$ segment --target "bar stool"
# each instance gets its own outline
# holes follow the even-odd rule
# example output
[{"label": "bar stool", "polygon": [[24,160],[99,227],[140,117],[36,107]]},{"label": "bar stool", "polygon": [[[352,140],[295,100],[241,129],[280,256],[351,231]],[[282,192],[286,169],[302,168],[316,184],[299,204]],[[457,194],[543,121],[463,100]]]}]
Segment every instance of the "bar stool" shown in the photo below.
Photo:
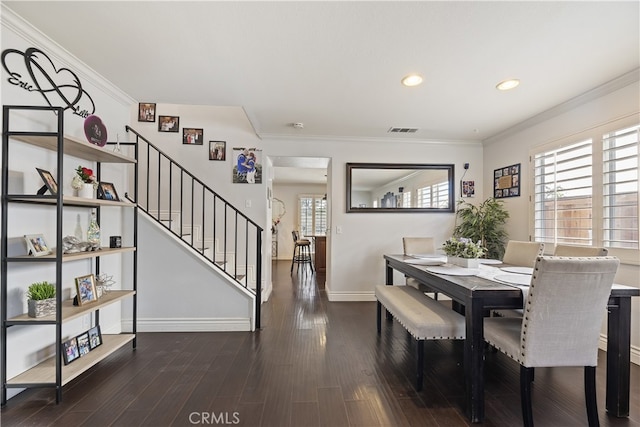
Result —
[{"label": "bar stool", "polygon": [[298,233],[296,230],[292,231],[292,235],[294,243],[294,248],[291,267],[291,275],[293,271],[294,264],[297,264],[299,269],[300,266],[308,263],[310,267],[312,272],[314,271],[310,249],[311,243],[308,239],[300,239]]}]

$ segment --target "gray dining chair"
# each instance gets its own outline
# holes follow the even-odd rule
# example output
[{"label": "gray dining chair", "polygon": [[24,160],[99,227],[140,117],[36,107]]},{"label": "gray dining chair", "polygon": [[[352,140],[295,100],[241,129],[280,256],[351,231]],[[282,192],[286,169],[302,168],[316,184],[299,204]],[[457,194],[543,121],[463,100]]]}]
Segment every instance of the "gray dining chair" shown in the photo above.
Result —
[{"label": "gray dining chair", "polygon": [[538,256],[543,255],[544,247],[544,243],[523,241],[509,240],[507,244],[503,258],[503,263],[514,266],[533,267]]},{"label": "gray dining chair", "polygon": [[[419,254],[431,254],[435,253],[435,247],[434,238],[430,237],[403,237],[403,251],[404,255]],[[420,289],[419,282],[413,278],[406,278],[406,285],[411,286],[417,289]],[[438,296],[437,292],[423,285],[426,292],[433,294],[433,298],[437,300]]]},{"label": "gray dining chair", "polygon": [[603,247],[585,246],[572,245],[560,244],[556,244],[554,252],[554,256],[568,256],[572,257],[579,256],[608,256],[608,249]]},{"label": "gray dining chair", "polygon": [[[534,266],[538,256],[542,256],[544,251],[544,243],[523,241],[509,240],[503,258],[503,263],[511,266],[532,267]],[[508,317],[522,317],[522,309],[502,309],[500,310],[494,310],[493,314],[497,316]]]},{"label": "gray dining chair", "polygon": [[596,390],[595,386],[599,336],[611,289],[619,263],[616,257],[541,257],[537,258],[522,318],[498,317],[484,319],[484,339],[488,343],[520,364],[520,387],[523,422],[526,427],[533,426],[533,417],[531,401],[531,387],[534,368],[545,367],[584,366],[586,408],[589,426],[598,426]]}]

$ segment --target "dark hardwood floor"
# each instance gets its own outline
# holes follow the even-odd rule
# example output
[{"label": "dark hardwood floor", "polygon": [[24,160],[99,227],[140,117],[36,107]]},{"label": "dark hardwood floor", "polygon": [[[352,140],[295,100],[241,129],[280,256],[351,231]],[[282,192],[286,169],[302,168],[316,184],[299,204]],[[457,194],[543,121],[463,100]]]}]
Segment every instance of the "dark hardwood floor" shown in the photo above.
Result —
[{"label": "dark hardwood floor", "polygon": [[[413,387],[414,365],[414,345],[398,323],[385,323],[380,337],[375,332],[375,302],[330,303],[310,272],[289,275],[289,262],[280,261],[273,264],[274,292],[263,308],[263,329],[258,332],[196,333],[140,333],[136,352],[129,347],[122,349],[65,387],[62,403],[56,405],[52,389],[30,389],[10,400],[1,412],[1,425],[7,426],[152,426],[231,425],[284,427],[321,426],[469,426],[464,413],[464,385],[461,342],[427,342],[425,348],[425,388],[418,394]],[[535,426],[585,426],[586,422],[581,368],[576,368],[537,369],[533,389]],[[486,420],[483,426],[521,426],[518,366],[500,353],[486,351]],[[640,426],[640,367],[631,365],[631,417],[622,419],[608,416],[604,410],[606,353],[601,352],[597,378],[599,415],[601,426]]]}]

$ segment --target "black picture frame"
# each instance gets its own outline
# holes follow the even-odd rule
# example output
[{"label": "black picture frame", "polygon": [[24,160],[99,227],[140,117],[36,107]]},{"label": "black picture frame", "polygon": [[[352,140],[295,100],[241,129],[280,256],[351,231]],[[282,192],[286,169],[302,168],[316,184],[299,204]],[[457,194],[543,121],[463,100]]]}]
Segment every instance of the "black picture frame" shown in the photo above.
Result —
[{"label": "black picture frame", "polygon": [[155,122],[156,108],[156,103],[139,103],[138,122]]},{"label": "black picture frame", "polygon": [[89,342],[89,336],[88,331],[87,331],[77,336],[76,335],[76,339],[78,350],[79,356],[81,357],[87,355],[90,351],[91,350]]},{"label": "black picture frame", "polygon": [[182,138],[183,144],[188,145],[203,145],[203,128],[183,128],[183,134]]},{"label": "black picture frame", "polygon": [[179,123],[180,119],[179,116],[170,116],[160,115],[158,118],[158,132],[166,132],[179,133]]},{"label": "black picture frame", "polygon": [[62,348],[61,352],[63,357],[63,361],[66,366],[80,357],[80,356],[77,344],[76,336],[66,341],[61,344]]},{"label": "black picture frame", "polygon": [[89,342],[90,350],[94,349],[102,344],[102,339],[100,327],[99,325],[92,327],[88,332],[89,338]]},{"label": "black picture frame", "polygon": [[499,199],[503,198],[516,197],[520,197],[521,172],[522,172],[520,163],[500,168],[494,170],[494,198]]},{"label": "black picture frame", "polygon": [[103,182],[98,183],[97,196],[98,199],[113,201],[120,201],[118,194],[113,183]]},{"label": "black picture frame", "polygon": [[216,161],[226,161],[226,141],[209,141],[209,160]]},{"label": "black picture frame", "polygon": [[48,171],[38,168],[36,169],[43,181],[45,185],[38,190],[38,195],[44,194],[48,190],[51,195],[57,195],[58,190],[58,186],[56,181],[52,174]]}]

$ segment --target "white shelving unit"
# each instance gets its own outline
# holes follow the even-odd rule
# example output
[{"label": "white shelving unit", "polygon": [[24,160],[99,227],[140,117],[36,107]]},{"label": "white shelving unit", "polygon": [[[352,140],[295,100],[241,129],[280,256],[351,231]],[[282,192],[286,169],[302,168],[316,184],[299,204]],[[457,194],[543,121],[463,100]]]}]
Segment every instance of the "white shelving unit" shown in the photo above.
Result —
[{"label": "white shelving unit", "polygon": [[[4,178],[2,184],[2,270],[1,275],[2,321],[1,330],[2,360],[2,406],[7,402],[7,388],[56,387],[56,402],[61,402],[63,386],[111,354],[129,343],[135,348],[136,344],[137,252],[137,205],[129,200],[115,201],[95,199],[86,199],[61,194],[47,195],[8,194],[8,184],[6,178],[8,174],[10,146],[15,143],[26,144],[56,153],[58,175],[57,182],[61,182],[64,156],[73,156],[98,164],[98,180],[101,163],[132,164],[137,168],[137,159],[90,144],[77,138],[65,136],[63,130],[63,109],[56,107],[3,106],[2,174]],[[117,248],[104,247],[97,251],[68,254],[57,252],[49,255],[36,257],[27,255],[7,256],[8,239],[14,237],[8,235],[8,218],[12,204],[27,204],[50,215],[51,209],[56,208],[56,248],[62,248],[62,220],[65,207],[95,208],[99,216],[101,207],[119,207],[133,211],[133,246]],[[122,255],[129,253],[133,256],[133,276],[130,282],[130,289],[109,291],[96,301],[75,307],[72,299],[62,300],[62,270],[64,264],[83,259],[95,259],[95,274],[99,273],[100,257]],[[49,263],[55,266],[57,294],[56,314],[44,317],[32,318],[25,313],[7,319],[7,304],[8,272],[15,264],[26,265],[30,263]],[[120,302],[126,299],[132,299],[133,333],[102,335],[102,344],[66,366],[62,364],[62,324],[91,313],[94,324],[98,325],[100,309]],[[55,354],[31,368],[11,378],[7,378],[7,343],[12,326],[53,325],[56,329]],[[57,132],[37,132],[11,131],[9,124],[11,113],[17,111],[27,115],[30,109],[41,113],[48,110],[57,116]],[[137,201],[137,193],[132,199]]]}]

